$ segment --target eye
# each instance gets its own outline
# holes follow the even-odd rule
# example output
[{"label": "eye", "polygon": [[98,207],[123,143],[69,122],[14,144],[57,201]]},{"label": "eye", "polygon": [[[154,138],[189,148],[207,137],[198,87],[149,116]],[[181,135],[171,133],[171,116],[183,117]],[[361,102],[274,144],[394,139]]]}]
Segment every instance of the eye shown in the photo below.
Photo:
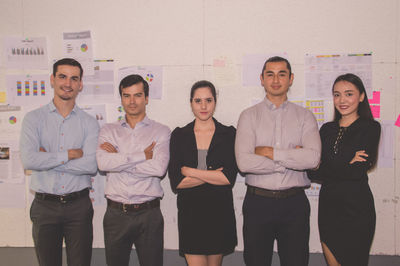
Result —
[{"label": "eye", "polygon": [[212,98],[208,98],[207,101],[207,103],[212,103],[213,101],[213,99]]},{"label": "eye", "polygon": [[349,97],[353,96],[353,93],[348,93],[345,95]]},{"label": "eye", "polygon": [[286,77],[288,75],[285,73],[280,73],[279,76],[282,77]]},{"label": "eye", "polygon": [[73,77],[72,80],[76,82],[80,79],[77,77]]},{"label": "eye", "polygon": [[200,103],[202,101],[199,99],[194,99],[195,104],[196,103]]},{"label": "eye", "polygon": [[339,97],[339,94],[337,93],[333,93],[333,97]]}]

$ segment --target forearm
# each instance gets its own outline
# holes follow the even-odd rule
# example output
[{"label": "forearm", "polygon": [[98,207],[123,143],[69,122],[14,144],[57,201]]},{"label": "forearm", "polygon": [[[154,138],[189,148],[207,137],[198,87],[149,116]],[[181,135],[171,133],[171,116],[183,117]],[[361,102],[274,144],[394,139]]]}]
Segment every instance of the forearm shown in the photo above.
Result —
[{"label": "forearm", "polygon": [[180,183],[178,184],[177,188],[180,189],[190,188],[198,186],[207,183],[200,179],[193,177],[184,177]]},{"label": "forearm", "polygon": [[110,153],[104,150],[98,149],[96,153],[96,157],[98,166],[101,171],[112,172],[120,172],[124,171],[131,172],[136,165],[137,164],[145,161],[145,154],[142,152],[136,153],[132,153],[128,155],[120,153]]},{"label": "forearm", "polygon": [[282,173],[285,171],[285,167],[281,165],[266,157],[254,154],[249,152],[247,153],[236,151],[236,159],[238,167],[242,173],[260,174],[258,175],[277,173],[277,172]]},{"label": "forearm", "polygon": [[320,150],[315,148],[307,148],[285,149],[278,149],[274,148],[274,160],[286,168],[295,170],[299,170],[312,169],[317,167],[320,160]]},{"label": "forearm", "polygon": [[68,163],[59,166],[53,169],[60,172],[64,172],[76,175],[95,175],[97,171],[97,167],[96,158],[95,154],[91,154],[87,155],[84,154],[84,156],[80,158],[68,161]]},{"label": "forearm", "polygon": [[189,168],[190,177],[194,177],[199,179],[207,183],[209,183],[215,185],[229,185],[230,183],[226,176],[225,176],[221,170],[202,170],[194,168]]},{"label": "forearm", "polygon": [[[61,166],[68,162],[68,156],[67,152],[40,152],[38,147],[37,152],[24,148],[21,148],[21,158],[24,168],[28,170],[45,171]],[[22,147],[22,143],[21,146]]]}]

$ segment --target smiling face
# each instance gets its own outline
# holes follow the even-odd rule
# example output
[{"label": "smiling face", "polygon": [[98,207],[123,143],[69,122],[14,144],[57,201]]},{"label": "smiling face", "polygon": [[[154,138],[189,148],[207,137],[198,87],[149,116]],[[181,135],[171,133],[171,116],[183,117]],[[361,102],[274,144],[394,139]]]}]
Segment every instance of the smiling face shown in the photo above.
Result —
[{"label": "smiling face", "polygon": [[67,65],[59,65],[55,74],[50,77],[51,84],[54,89],[54,97],[64,101],[74,101],[79,93],[82,89],[82,84],[79,67]]},{"label": "smiling face", "polygon": [[338,81],[334,86],[333,91],[334,105],[337,111],[341,114],[343,118],[351,120],[356,120],[358,117],[358,109],[359,103],[364,100],[364,93],[360,93],[356,86],[349,82],[345,81]]},{"label": "smiling face", "polygon": [[211,92],[210,88],[206,87],[200,87],[195,90],[193,98],[191,101],[192,112],[196,118],[202,121],[206,121],[212,118],[213,115],[215,110],[216,104],[214,97]]},{"label": "smiling face", "polygon": [[146,106],[148,103],[148,99],[145,95],[143,84],[140,82],[128,87],[122,89],[121,94],[121,103],[126,113],[126,116],[129,116],[133,118],[144,118],[146,111]]},{"label": "smiling face", "polygon": [[265,67],[264,71],[260,77],[261,83],[265,90],[268,98],[272,97],[286,97],[289,88],[292,84],[294,76],[290,72],[285,61],[280,61],[278,62],[268,62]]}]

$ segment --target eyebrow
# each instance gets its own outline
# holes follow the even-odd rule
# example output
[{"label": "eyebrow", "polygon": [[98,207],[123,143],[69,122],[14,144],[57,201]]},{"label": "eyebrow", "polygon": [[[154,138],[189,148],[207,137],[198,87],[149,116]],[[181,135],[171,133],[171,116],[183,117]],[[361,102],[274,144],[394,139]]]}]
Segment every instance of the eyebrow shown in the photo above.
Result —
[{"label": "eyebrow", "polygon": [[[288,73],[288,71],[286,70],[281,70],[277,73],[279,74],[280,73]],[[275,73],[271,70],[264,71],[267,73],[273,73],[271,74]]]}]

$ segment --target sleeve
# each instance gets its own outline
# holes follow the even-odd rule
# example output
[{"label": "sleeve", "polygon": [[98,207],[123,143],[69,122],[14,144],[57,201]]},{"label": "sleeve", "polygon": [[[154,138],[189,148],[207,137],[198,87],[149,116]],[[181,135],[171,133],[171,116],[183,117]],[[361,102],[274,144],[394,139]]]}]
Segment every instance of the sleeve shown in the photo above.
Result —
[{"label": "sleeve", "polygon": [[308,169],[307,171],[307,175],[309,179],[313,182],[321,183],[322,182],[326,172],[326,166],[324,161],[323,160],[324,156],[322,155],[326,154],[324,142],[326,134],[327,128],[326,124],[325,124],[321,127],[320,131],[321,147],[321,157],[320,164],[318,168],[319,169]]},{"label": "sleeve", "polygon": [[317,122],[314,116],[311,112],[307,111],[305,114],[304,124],[302,129],[301,144],[302,148],[296,149],[280,149],[274,148],[274,160],[286,168],[297,170],[302,170],[315,168],[318,164],[320,160],[321,150],[321,141],[319,133],[318,128]]},{"label": "sleeve", "polygon": [[30,112],[25,117],[22,124],[20,141],[20,145],[21,157],[22,163],[25,169],[40,171],[46,171],[52,169],[56,167],[64,164],[68,162],[68,151],[60,152],[40,152],[40,132],[39,128],[41,119],[45,119],[42,117],[35,119],[38,114]]},{"label": "sleeve", "polygon": [[77,175],[95,175],[97,171],[96,152],[99,130],[99,126],[97,120],[92,118],[87,120],[85,136],[84,141],[82,144],[83,156],[80,158],[68,161],[67,163],[59,166],[54,169],[54,170],[58,171],[72,174]]},{"label": "sleeve", "polygon": [[235,152],[237,164],[240,171],[244,173],[259,174],[259,175],[276,173],[277,172],[282,173],[285,171],[285,167],[274,161],[266,157],[255,154],[256,140],[256,133],[254,124],[248,112],[244,111],[239,118],[236,135],[235,146]]},{"label": "sleeve", "polygon": [[228,144],[227,147],[226,155],[224,157],[224,163],[222,172],[226,177],[230,183],[230,186],[233,187],[235,183],[238,171],[238,168],[236,163],[234,147],[235,143],[235,139],[236,131],[234,127],[230,127],[229,137],[227,141]]},{"label": "sleeve", "polygon": [[164,127],[158,131],[159,137],[156,141],[156,144],[153,150],[153,158],[149,160],[146,160],[135,165],[130,172],[137,177],[143,178],[150,177],[157,177],[164,178],[167,170],[170,154],[169,149],[171,133],[168,127]]},{"label": "sleeve", "polygon": [[172,133],[171,136],[169,148],[170,148],[170,159],[168,167],[168,174],[170,181],[171,188],[174,193],[177,193],[177,187],[180,182],[184,179],[184,177],[181,172],[181,168],[183,163],[183,159],[182,157],[183,153],[180,151],[180,147],[183,145],[179,142],[183,139],[180,135],[180,128],[176,128]]},{"label": "sleeve", "polygon": [[[330,168],[335,170],[336,175],[343,177],[341,178],[356,179],[361,178],[366,172],[372,168],[377,160],[379,143],[381,132],[381,127],[378,122],[374,121],[373,123],[369,124],[367,128],[359,128],[362,132],[361,137],[356,140],[357,142],[354,150],[349,150],[345,152],[339,152],[335,159],[330,162]],[[360,150],[364,150],[368,155],[365,162],[355,162],[351,165],[350,162],[355,155],[355,151],[356,152]]]},{"label": "sleeve", "polygon": [[133,167],[137,164],[146,160],[145,156],[144,151],[125,154],[120,152],[114,153],[110,153],[100,148],[100,145],[106,142],[112,144],[118,151],[118,146],[113,136],[113,130],[112,126],[108,124],[102,127],[99,134],[97,148],[96,153],[96,157],[98,166],[101,171],[110,172],[114,172],[131,171]]}]

